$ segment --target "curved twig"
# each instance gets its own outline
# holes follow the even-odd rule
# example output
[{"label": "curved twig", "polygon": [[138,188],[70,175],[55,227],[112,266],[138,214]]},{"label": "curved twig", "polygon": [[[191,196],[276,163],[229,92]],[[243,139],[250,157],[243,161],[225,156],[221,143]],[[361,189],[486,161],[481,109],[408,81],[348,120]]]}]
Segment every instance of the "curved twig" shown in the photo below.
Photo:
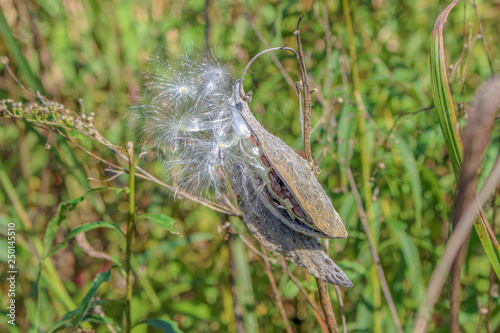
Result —
[{"label": "curved twig", "polygon": [[241,94],[242,99],[245,95],[243,87],[243,83],[244,77],[250,66],[255,60],[264,54],[280,50],[286,50],[290,51],[294,53],[297,58],[299,56],[298,55],[297,51],[291,48],[287,47],[274,47],[276,48],[271,48],[261,51],[250,60],[245,67],[240,78],[241,86],[241,88],[240,86]]}]

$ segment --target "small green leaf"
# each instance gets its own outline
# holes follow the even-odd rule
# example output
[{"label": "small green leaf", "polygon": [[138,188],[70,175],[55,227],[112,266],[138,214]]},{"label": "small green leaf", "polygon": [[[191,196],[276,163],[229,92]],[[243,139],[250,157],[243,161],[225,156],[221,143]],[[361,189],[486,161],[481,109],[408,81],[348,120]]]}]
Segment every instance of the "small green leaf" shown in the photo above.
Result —
[{"label": "small green leaf", "polygon": [[56,214],[49,222],[47,226],[43,242],[43,246],[42,261],[48,256],[50,248],[55,238],[57,232],[61,223],[66,217],[66,212],[73,210],[79,203],[83,201],[84,197],[88,194],[92,192],[104,189],[107,189],[107,187],[98,187],[92,189],[88,191],[83,195],[74,199],[64,202],[60,203]]},{"label": "small green leaf", "polygon": [[[76,309],[66,313],[62,318],[57,321],[54,325],[48,332],[49,333],[53,333],[58,331],[62,329],[63,328],[70,327],[72,326],[71,321],[74,319],[78,312],[78,309]],[[90,308],[93,308],[100,305],[113,304],[119,304],[124,302],[120,300],[104,300],[100,299],[102,300],[95,300],[91,302]],[[108,317],[103,317],[106,318]]]},{"label": "small green leaf", "polygon": [[68,202],[64,202],[59,205],[58,210],[55,216],[51,218],[47,226],[45,233],[43,242],[43,246],[42,261],[48,256],[49,251],[60,225],[65,218],[65,214],[68,209],[70,210],[74,208],[75,204],[69,204]]},{"label": "small green leaf", "polygon": [[151,221],[159,226],[164,229],[165,229],[174,234],[176,234],[182,237],[182,235],[176,231],[173,227],[174,222],[175,224],[175,219],[166,215],[158,213],[153,213],[149,214],[143,214],[136,217],[139,218],[145,218]]},{"label": "small green leaf", "polygon": [[138,325],[145,324],[151,327],[159,329],[164,333],[182,333],[182,331],[178,328],[178,324],[174,321],[170,320],[163,320],[155,318],[151,319],[147,319],[140,322],[134,325],[134,327]]},{"label": "small green leaf", "polygon": [[79,226],[70,231],[70,232],[63,242],[57,245],[46,257],[50,257],[60,250],[68,245],[68,241],[75,237],[78,233],[87,232],[99,228],[113,228],[117,230],[125,237],[125,233],[117,225],[102,221],[97,221],[99,222],[95,222],[82,225]]},{"label": "small green leaf", "polygon": [[57,331],[62,329],[63,328],[69,327],[71,326],[71,322],[70,322],[77,312],[77,310],[73,310],[65,314],[61,319],[56,322],[52,328],[48,332],[50,333],[57,332]]},{"label": "small green leaf", "polygon": [[90,308],[91,303],[92,299],[100,285],[104,282],[109,281],[111,274],[111,268],[109,271],[100,273],[97,275],[92,284],[90,289],[81,303],[77,309],[77,313],[73,321],[73,331],[77,328],[83,320],[87,312]]},{"label": "small green leaf", "polygon": [[66,238],[65,241],[67,241],[72,238],[76,236],[79,233],[86,232],[99,228],[113,228],[117,230],[125,237],[125,233],[119,228],[119,226],[114,224],[103,221],[97,221],[99,222],[94,222],[85,224],[78,226],[72,230],[70,232]]}]

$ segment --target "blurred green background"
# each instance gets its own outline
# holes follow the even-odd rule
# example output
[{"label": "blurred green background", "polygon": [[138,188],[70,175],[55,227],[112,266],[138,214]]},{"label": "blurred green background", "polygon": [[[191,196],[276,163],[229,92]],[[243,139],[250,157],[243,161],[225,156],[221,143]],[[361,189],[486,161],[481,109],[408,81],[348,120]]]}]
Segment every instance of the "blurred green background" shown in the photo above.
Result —
[{"label": "blurred green background", "polygon": [[[330,241],[330,255],[355,284],[351,289],[340,288],[349,332],[395,332],[394,325],[384,298],[346,174],[346,165],[351,168],[362,198],[401,323],[409,331],[434,266],[441,255],[450,231],[449,221],[455,190],[454,178],[433,105],[429,69],[430,41],[435,18],[447,6],[447,1],[250,1],[208,1],[209,41],[217,55],[231,66],[237,77],[251,57],[267,47],[283,46],[296,47],[294,32],[299,17],[305,12],[301,34],[312,86],[320,92],[313,96],[312,147],[315,160],[322,170],[319,178],[348,229],[349,239]],[[94,112],[96,127],[111,143],[123,146],[127,141],[138,142],[137,131],[126,110],[140,102],[141,72],[157,50],[166,48],[173,52],[190,52],[205,45],[206,1],[109,1],[1,0],[0,56],[8,56],[10,66],[25,86],[80,113],[79,98],[86,113]],[[148,318],[174,319],[185,332],[234,332],[238,326],[232,304],[237,301],[242,310],[244,327],[249,332],[282,332],[285,328],[261,260],[235,236],[229,243],[219,229],[228,219],[245,238],[259,245],[239,219],[222,216],[209,209],[173,199],[166,190],[139,178],[136,185],[136,206],[139,213],[160,212],[176,219],[175,227],[184,237],[176,236],[144,220],[139,220],[133,249],[136,275],[132,301],[133,323]],[[1,300],[0,331],[24,332],[34,327],[36,308],[36,283],[39,259],[35,248],[60,203],[78,197],[91,188],[104,185],[124,189],[129,181],[125,175],[105,183],[107,166],[50,132],[34,128],[20,121],[0,118],[0,234],[5,235],[8,222],[17,222],[17,327],[7,326],[5,273],[0,272]],[[444,38],[448,65],[455,64],[463,51],[462,61],[451,76],[453,96],[458,103],[459,126],[464,122],[464,109],[476,88],[500,66],[500,1],[479,1],[477,7],[488,51],[479,37],[479,22],[471,4],[459,4],[449,16]],[[296,94],[267,55],[254,62],[245,88],[254,91],[251,107],[262,125],[298,151],[302,151]],[[43,276],[39,286],[40,307],[39,330],[45,331],[83,299],[97,273],[109,270],[112,262],[90,256],[74,240],[51,258],[64,289],[74,303],[68,303]],[[477,236],[473,230],[463,277],[463,299],[460,316],[463,331],[485,331],[489,288],[492,296],[490,328],[492,332],[500,328],[500,312],[497,280],[490,286],[490,265]],[[55,240],[62,243],[69,230],[86,222],[105,221],[125,227],[128,207],[127,195],[110,191],[93,192],[67,216]],[[322,332],[304,296],[277,263],[272,269],[289,319],[295,332]],[[124,260],[124,238],[114,229],[96,229],[85,234],[92,249]],[[27,102],[34,99],[11,78],[2,64],[0,80],[0,98]],[[124,278],[115,268],[109,282],[102,284],[96,294],[104,300],[122,299],[125,294]],[[447,283],[437,304],[430,331],[448,332],[449,310]],[[312,298],[317,299],[315,281],[306,271],[289,263],[289,268]],[[102,159],[121,164],[108,148],[84,138],[78,143]],[[121,326],[123,303],[104,303],[101,313]],[[288,53],[275,53],[294,82],[300,78],[295,60]],[[482,166],[486,175],[500,149],[496,139],[490,146]],[[354,93],[358,93],[367,112],[360,122]],[[161,164],[140,162],[161,179]],[[333,286],[330,290],[338,322],[341,314]],[[6,262],[6,239],[2,236],[0,260]],[[350,6],[353,40],[346,17],[346,4]],[[153,332],[145,325],[139,325],[132,332]],[[97,332],[108,332],[106,325],[93,324]],[[488,220],[492,221],[493,208],[486,209]],[[32,228],[22,224],[23,217],[32,222]],[[237,262],[232,278],[230,260]]]}]

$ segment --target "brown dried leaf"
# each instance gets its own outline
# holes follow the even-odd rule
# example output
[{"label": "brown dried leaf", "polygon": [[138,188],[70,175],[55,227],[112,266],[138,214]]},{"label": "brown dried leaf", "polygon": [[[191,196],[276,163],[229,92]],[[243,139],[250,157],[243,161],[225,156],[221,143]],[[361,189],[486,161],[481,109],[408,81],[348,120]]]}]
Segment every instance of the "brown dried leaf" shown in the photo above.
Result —
[{"label": "brown dried leaf", "polygon": [[462,139],[464,147],[464,156],[459,181],[458,192],[455,204],[453,219],[454,224],[457,223],[467,206],[472,200],[476,190],[476,186],[475,181],[477,172],[481,164],[481,157],[490,139],[491,134],[500,103],[500,76],[495,76],[486,81],[478,90],[469,110],[467,125],[464,129]]}]

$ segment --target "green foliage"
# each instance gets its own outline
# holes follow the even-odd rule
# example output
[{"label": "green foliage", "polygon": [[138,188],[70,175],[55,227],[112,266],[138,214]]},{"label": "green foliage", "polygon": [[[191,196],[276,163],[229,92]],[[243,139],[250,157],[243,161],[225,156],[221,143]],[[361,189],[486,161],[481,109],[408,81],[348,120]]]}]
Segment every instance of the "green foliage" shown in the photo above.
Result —
[{"label": "green foliage", "polygon": [[[77,198],[69,200],[70,201],[60,203],[56,215],[52,218],[51,218],[47,225],[43,241],[43,247],[42,260],[47,258],[51,247],[56,236],[56,232],[57,232],[62,222],[66,218],[66,214],[72,211],[77,205],[83,201],[85,195],[83,195]],[[106,188],[101,186],[100,188],[96,188],[89,191],[85,194],[99,190]]]},{"label": "green foliage", "polygon": [[160,330],[164,333],[179,333],[183,332],[179,330],[178,325],[175,321],[169,320],[152,319],[148,319],[140,322],[136,324],[136,326],[138,325],[145,324],[149,326]]},{"label": "green foliage", "polygon": [[108,272],[99,273],[94,280],[91,285],[90,289],[78,307],[75,315],[73,319],[72,326],[73,330],[79,327],[80,324],[86,315],[87,311],[90,309],[91,301],[96,292],[100,285],[104,282],[108,282],[111,275],[111,271],[106,271]]},{"label": "green foliage", "polygon": [[180,235],[173,227],[174,222],[175,224],[175,219],[172,218],[163,214],[153,213],[155,214],[143,214],[137,217],[139,218],[143,218],[147,219],[151,221],[162,228],[174,234]]},{"label": "green foliage", "polygon": [[[373,260],[345,170],[351,169],[362,199],[403,330],[409,332],[429,279],[448,239],[456,185],[454,173],[461,156],[447,147],[459,147],[455,128],[439,128],[448,123],[441,112],[455,108],[458,131],[464,123],[466,106],[477,86],[499,68],[500,40],[497,21],[498,9],[494,3],[480,2],[477,7],[489,53],[478,38],[479,24],[472,5],[463,2],[450,12],[444,32],[444,57],[429,64],[430,54],[436,60],[436,40],[431,38],[435,19],[447,3],[423,1],[349,1],[354,39],[350,38],[343,5],[338,1],[312,2],[255,0],[246,2],[210,1],[210,40],[217,55],[228,62],[237,76],[251,57],[268,46],[296,46],[294,32],[299,16],[306,13],[300,30],[312,87],[319,91],[313,95],[312,156],[321,169],[320,180],[347,226],[348,240],[330,240],[330,256],[354,282],[354,288],[340,290],[349,332],[395,332],[394,325],[374,269]],[[20,108],[16,111],[24,121],[4,118],[0,108],[0,235],[5,236],[8,222],[16,222],[17,320],[19,331],[55,331],[78,326],[106,333],[109,326],[121,331],[126,290],[123,270],[128,203],[128,175],[108,171],[114,168],[93,156],[127,169],[126,165],[109,147],[140,142],[137,119],[129,119],[127,108],[138,104],[143,71],[149,56],[164,48],[180,53],[204,46],[205,26],[204,1],[93,1],[71,2],[29,0],[21,6],[14,1],[3,1],[0,14],[0,56],[8,56],[10,66],[25,86],[81,115],[93,113],[95,127],[111,144],[104,146],[75,130],[67,136],[88,152],[80,149],[55,132],[32,126]],[[131,308],[133,332],[233,332],[241,325],[249,332],[280,332],[286,329],[260,256],[243,243],[241,236],[260,252],[261,248],[238,218],[228,218],[239,235],[225,234],[226,217],[210,209],[174,199],[170,192],[137,176],[135,192],[136,222],[131,262],[134,280]],[[296,150],[302,151],[295,86],[290,86],[267,54],[253,64],[244,87],[254,93],[250,107],[264,126]],[[463,289],[460,318],[463,331],[485,330],[491,265],[478,235],[472,232],[461,282]],[[272,270],[290,323],[297,332],[322,332],[308,300],[277,262]],[[2,64],[0,99],[42,103],[13,81]],[[429,330],[447,333],[449,322],[449,285],[445,285]],[[59,105],[54,105],[35,115],[41,124],[75,126],[73,119],[60,118]],[[300,286],[317,301],[315,282],[303,269],[287,264]],[[300,77],[294,58],[286,53],[275,53],[294,82]],[[500,300],[492,292],[490,328],[492,332],[500,328]],[[162,179],[162,163],[137,158],[137,164]],[[484,170],[489,170],[500,149],[495,138],[484,156]],[[431,80],[430,72],[448,74],[449,93],[443,90],[447,82]],[[353,87],[353,43],[360,87]],[[340,319],[339,303],[331,287],[333,305],[338,323]],[[484,210],[490,224],[498,200]],[[0,331],[11,329],[2,309]],[[9,298],[1,297],[0,304],[4,310]],[[5,276],[0,274],[0,285],[4,291]],[[467,48],[461,45],[465,28]],[[462,61],[451,70],[463,51]],[[359,101],[367,111],[360,112]],[[493,291],[499,282],[493,279]]]}]

